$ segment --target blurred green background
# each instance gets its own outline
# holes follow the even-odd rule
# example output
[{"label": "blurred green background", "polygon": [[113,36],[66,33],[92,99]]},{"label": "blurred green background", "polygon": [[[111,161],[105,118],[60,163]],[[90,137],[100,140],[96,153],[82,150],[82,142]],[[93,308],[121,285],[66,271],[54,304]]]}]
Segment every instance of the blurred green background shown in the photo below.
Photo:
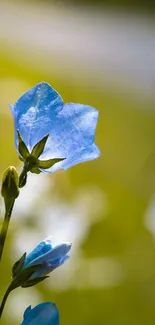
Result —
[{"label": "blurred green background", "polygon": [[[101,151],[101,157],[96,160],[78,165],[67,171],[62,171],[49,175],[29,175],[27,188],[22,189],[14,210],[3,258],[0,268],[0,297],[2,297],[11,278],[11,266],[25,251],[29,252],[38,242],[48,235],[52,235],[54,242],[64,240],[74,242],[70,260],[62,267],[52,273],[49,279],[33,288],[25,289],[18,289],[10,295],[1,324],[21,324],[24,310],[30,304],[34,306],[43,301],[55,301],[60,311],[60,325],[90,325],[99,324],[114,325],[153,325],[155,321],[155,115],[154,103],[155,71],[154,65],[155,43],[154,21],[145,11],[142,16],[134,12],[134,6],[130,12],[108,8],[89,7],[89,0],[82,4],[70,2],[43,1],[20,2],[0,1],[0,121],[0,174],[10,165],[15,165],[20,172],[22,167],[19,161],[14,147],[13,122],[8,103],[14,103],[21,94],[40,81],[46,81],[59,91],[65,102],[77,102],[91,105],[100,111],[99,120],[96,135],[96,143]],[[3,203],[1,199],[1,223],[3,219]]]}]

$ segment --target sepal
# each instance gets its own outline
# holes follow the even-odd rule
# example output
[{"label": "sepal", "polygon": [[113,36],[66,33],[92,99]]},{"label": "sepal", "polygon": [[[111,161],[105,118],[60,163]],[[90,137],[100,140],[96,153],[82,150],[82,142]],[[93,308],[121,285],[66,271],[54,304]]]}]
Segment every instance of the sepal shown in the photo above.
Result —
[{"label": "sepal", "polygon": [[30,287],[37,284],[41,282],[47,278],[49,278],[49,276],[45,276],[41,277],[35,278],[31,280],[29,280],[23,283],[21,287],[24,288]]},{"label": "sepal", "polygon": [[43,153],[45,146],[46,143],[49,136],[49,134],[47,135],[33,147],[33,149],[31,155],[37,158]]},{"label": "sepal", "polygon": [[32,279],[31,278],[35,272],[37,272],[42,266],[42,264],[35,264],[37,265],[33,265],[23,268],[13,279],[11,285],[13,289],[14,289],[21,286],[22,288],[23,284],[25,286],[27,286]]},{"label": "sepal", "polygon": [[26,146],[20,134],[19,130],[17,130],[18,140],[18,148],[19,154],[20,154],[22,158],[21,159],[25,161],[29,156],[30,155],[29,151]]},{"label": "sepal", "polygon": [[32,168],[31,171],[30,169],[31,173],[40,174],[42,172],[36,167]]},{"label": "sepal", "polygon": [[12,270],[12,278],[14,278],[20,274],[24,265],[24,264],[26,257],[26,251],[19,260],[13,265]]},{"label": "sepal", "polygon": [[55,159],[43,160],[39,160],[39,168],[43,169],[47,169],[51,168],[54,164],[59,162],[65,159],[66,158],[53,158]]},{"label": "sepal", "polygon": [[[24,163],[24,178],[28,171],[37,174],[38,174],[42,171],[39,169],[48,169],[58,162],[59,162],[65,159],[66,158],[55,158],[47,160],[40,160],[38,159],[39,157],[43,152],[47,141],[49,136],[49,134],[47,135],[34,146],[31,153],[30,153],[23,140],[20,134],[19,130],[17,130],[18,138],[18,145],[19,157]],[[26,179],[27,178],[23,179],[23,174],[21,178],[20,176],[20,187],[23,187],[26,183]]]}]

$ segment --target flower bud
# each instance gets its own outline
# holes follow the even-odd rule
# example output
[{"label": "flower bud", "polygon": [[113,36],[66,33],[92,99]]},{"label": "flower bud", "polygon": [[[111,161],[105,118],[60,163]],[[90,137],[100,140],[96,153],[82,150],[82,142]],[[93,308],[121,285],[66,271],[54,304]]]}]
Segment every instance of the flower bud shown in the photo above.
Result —
[{"label": "flower bud", "polygon": [[4,200],[16,199],[18,197],[19,193],[19,186],[18,188],[19,183],[19,179],[18,174],[15,168],[16,167],[10,166],[4,172],[2,179],[2,184],[1,193],[4,198]]}]

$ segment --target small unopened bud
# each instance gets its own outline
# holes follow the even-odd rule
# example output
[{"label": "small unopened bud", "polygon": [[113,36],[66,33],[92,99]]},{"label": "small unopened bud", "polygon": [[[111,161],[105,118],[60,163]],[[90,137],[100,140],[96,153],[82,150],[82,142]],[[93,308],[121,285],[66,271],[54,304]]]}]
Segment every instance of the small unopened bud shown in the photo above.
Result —
[{"label": "small unopened bud", "polygon": [[5,200],[16,199],[18,197],[19,193],[19,179],[17,171],[16,171],[15,167],[11,166],[4,171],[4,173],[2,179],[2,184],[1,193]]}]

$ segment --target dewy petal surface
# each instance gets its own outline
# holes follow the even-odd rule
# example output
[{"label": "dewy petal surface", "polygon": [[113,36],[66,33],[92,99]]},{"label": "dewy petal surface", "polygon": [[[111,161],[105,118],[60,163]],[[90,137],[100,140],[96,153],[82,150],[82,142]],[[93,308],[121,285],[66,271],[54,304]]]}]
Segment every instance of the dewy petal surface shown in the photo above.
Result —
[{"label": "dewy petal surface", "polygon": [[56,164],[45,172],[50,172],[55,171],[59,169],[67,169],[72,166],[76,164],[87,160],[91,160],[98,157],[100,153],[98,148],[94,144],[94,139],[96,126],[98,118],[98,111],[92,107],[86,105],[70,103],[65,105],[62,110],[58,112],[56,120],[52,122],[53,127],[52,128],[43,153],[40,157],[40,160],[44,160],[53,158],[57,157],[66,159]]},{"label": "dewy petal surface", "polygon": [[50,302],[46,302],[38,305],[34,308],[32,310],[30,305],[25,311],[24,314],[24,319],[21,325],[58,325],[59,323],[59,314],[56,305]]},{"label": "dewy petal surface", "polygon": [[42,138],[50,132],[53,126],[51,121],[55,121],[56,116],[59,110],[61,110],[63,106],[63,101],[61,97],[51,86],[44,82],[42,82],[31,89],[19,98],[13,108],[11,105],[11,110],[14,118],[15,128],[15,138],[16,148],[18,152],[18,144],[17,129],[18,129],[28,149],[31,151],[34,145],[39,142]]}]

